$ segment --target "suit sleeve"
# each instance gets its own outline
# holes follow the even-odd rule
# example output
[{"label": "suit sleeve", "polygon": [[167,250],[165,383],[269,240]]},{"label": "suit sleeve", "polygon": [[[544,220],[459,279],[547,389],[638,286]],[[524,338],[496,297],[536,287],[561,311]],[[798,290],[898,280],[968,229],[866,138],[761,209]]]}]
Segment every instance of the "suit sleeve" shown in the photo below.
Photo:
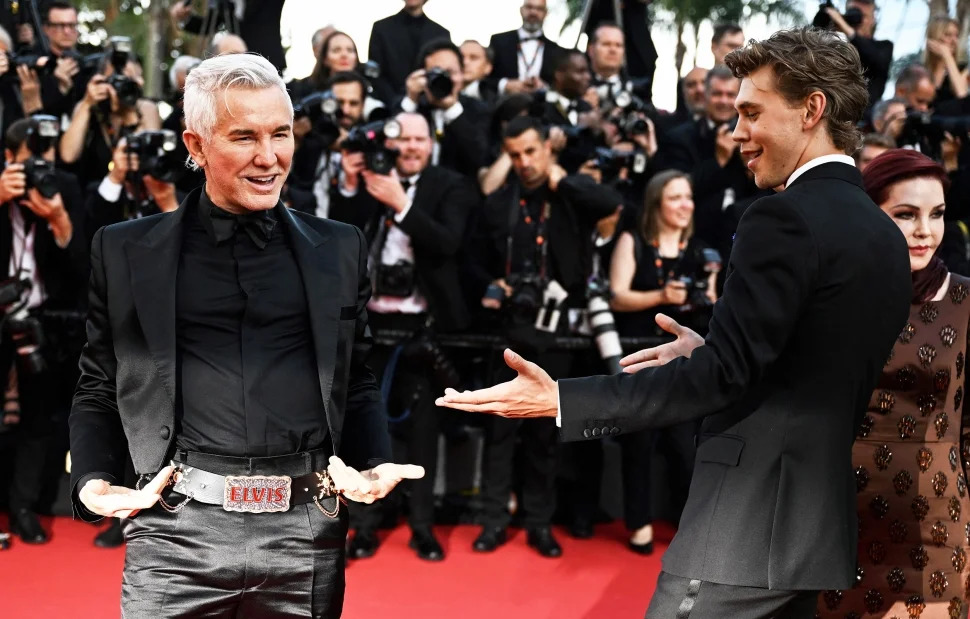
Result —
[{"label": "suit sleeve", "polygon": [[558,192],[562,194],[573,204],[577,206],[584,217],[589,221],[594,222],[613,214],[624,201],[623,196],[614,188],[596,183],[591,177],[581,174],[566,176],[559,184]]},{"label": "suit sleeve", "polygon": [[82,351],[79,362],[80,376],[69,419],[72,462],[72,482],[74,505],[79,517],[90,522],[101,519],[83,508],[77,498],[78,482],[97,477],[108,479],[122,479],[127,455],[127,443],[122,426],[117,403],[116,380],[116,361],[107,308],[107,290],[104,264],[103,229],[96,233],[92,242],[88,316],[86,326],[87,342]]},{"label": "suit sleeve", "polygon": [[705,345],[696,349],[690,358],[680,358],[660,367],[642,370],[634,374],[621,374],[559,381],[562,439],[574,440],[669,426],[713,414],[737,402],[753,384],[757,383],[784,349],[811,295],[818,273],[818,253],[813,237],[805,222],[783,196],[762,199],[747,211],[739,226],[731,261],[732,271],[725,284],[724,294],[715,305]]},{"label": "suit sleeve", "polygon": [[409,210],[407,215],[398,225],[410,238],[415,250],[426,256],[439,256],[443,257],[456,255],[460,249],[470,215],[478,201],[478,195],[470,181],[462,178],[453,180],[447,190],[442,195],[439,201],[440,207],[434,214],[415,205]]},{"label": "suit sleeve", "polygon": [[488,142],[484,128],[486,124],[483,120],[483,114],[479,114],[466,107],[462,114],[446,126],[445,133],[452,136],[453,153],[455,170],[471,178],[475,178],[481,168],[488,165],[484,157],[488,151]]},{"label": "suit sleeve", "polygon": [[357,315],[355,326],[355,339],[351,358],[347,400],[347,411],[343,432],[341,456],[348,465],[361,470],[367,469],[390,460],[391,455],[387,421],[383,408],[381,393],[373,373],[365,362],[372,345],[371,333],[367,323],[366,305],[372,295],[367,270],[367,244],[362,233],[356,229],[358,249],[358,278]]},{"label": "suit sleeve", "polygon": [[[679,135],[671,135],[661,145],[656,158],[657,172],[674,169],[686,173],[692,173],[695,166],[694,163],[697,158],[695,154],[685,140],[681,139]],[[713,165],[717,165],[715,160]]]}]

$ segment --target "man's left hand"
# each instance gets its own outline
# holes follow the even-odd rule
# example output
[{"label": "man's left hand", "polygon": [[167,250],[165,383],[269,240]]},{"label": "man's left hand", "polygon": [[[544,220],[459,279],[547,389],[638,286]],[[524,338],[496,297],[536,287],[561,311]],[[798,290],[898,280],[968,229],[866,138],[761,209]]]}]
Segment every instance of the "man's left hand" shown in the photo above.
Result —
[{"label": "man's left hand", "polygon": [[46,198],[40,194],[37,189],[33,188],[27,191],[26,198],[21,202],[37,215],[52,224],[66,213],[60,192],[56,194],[51,198]]},{"label": "man's left hand", "polygon": [[489,388],[473,391],[459,392],[453,389],[446,389],[445,395],[436,400],[436,405],[472,412],[488,413],[514,419],[556,417],[558,408],[558,390],[556,382],[543,370],[537,365],[524,359],[510,349],[505,349],[504,358],[507,365],[519,374],[515,379]]},{"label": "man's left hand", "polygon": [[383,498],[400,482],[405,479],[419,479],[423,477],[425,472],[423,467],[416,465],[387,463],[379,465],[372,469],[359,472],[353,468],[348,466],[338,457],[332,456],[329,460],[328,472],[338,492],[348,499],[357,502],[368,504]]},{"label": "man's left hand", "polygon": [[368,193],[376,199],[398,213],[402,212],[407,205],[408,201],[406,193],[396,172],[392,170],[391,175],[381,175],[365,169],[360,173],[364,179]]}]

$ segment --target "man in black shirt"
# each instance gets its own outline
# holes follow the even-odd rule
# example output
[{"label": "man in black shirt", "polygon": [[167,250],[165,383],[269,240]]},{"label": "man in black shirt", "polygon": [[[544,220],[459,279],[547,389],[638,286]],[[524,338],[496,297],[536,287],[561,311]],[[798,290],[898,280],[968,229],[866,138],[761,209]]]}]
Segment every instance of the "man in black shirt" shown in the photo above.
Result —
[{"label": "man in black shirt", "polygon": [[[387,463],[389,443],[377,385],[363,360],[368,349],[366,244],[359,230],[285,209],[278,199],[293,157],[292,108],[283,82],[270,62],[253,54],[211,57],[191,71],[185,88],[186,145],[195,164],[204,169],[207,185],[192,192],[178,210],[102,228],[93,238],[88,342],[80,362],[81,374],[70,420],[75,510],[87,521],[109,516],[126,518],[127,552],[121,606],[125,616],[295,616],[339,617],[342,605],[346,511],[340,509],[339,496],[367,503],[384,496],[403,478],[420,478],[421,468]],[[152,479],[142,490],[116,486],[127,451],[141,482]]]},{"label": "man in black shirt", "polygon": [[846,35],[849,41],[858,51],[867,82],[870,107],[882,98],[888,79],[892,62],[894,45],[891,40],[877,40],[873,39],[876,26],[876,8],[874,0],[849,0],[846,4],[847,13],[853,10],[861,16],[861,22],[852,27],[835,7],[829,6],[824,8],[835,28]]}]

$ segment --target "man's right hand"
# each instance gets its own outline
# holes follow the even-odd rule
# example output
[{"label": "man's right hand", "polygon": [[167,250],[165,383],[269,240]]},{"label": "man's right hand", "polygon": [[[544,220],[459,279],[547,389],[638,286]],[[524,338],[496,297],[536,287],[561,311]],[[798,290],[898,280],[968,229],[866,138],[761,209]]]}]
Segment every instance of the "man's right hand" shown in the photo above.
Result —
[{"label": "man's right hand", "polygon": [[682,305],[687,302],[687,288],[683,281],[676,280],[669,280],[662,289],[663,303],[667,305],[673,305],[677,306]]},{"label": "man's right hand", "polygon": [[114,486],[103,480],[97,479],[88,481],[79,492],[78,497],[81,502],[90,512],[105,517],[130,518],[136,515],[140,510],[152,507],[160,499],[162,490],[167,486],[174,470],[173,466],[166,466],[140,491],[120,486]]},{"label": "man's right hand", "polygon": [[622,358],[619,362],[625,373],[634,373],[644,368],[661,366],[679,357],[690,357],[694,349],[704,345],[704,339],[694,331],[681,325],[666,315],[659,313],[655,317],[656,322],[663,330],[676,336],[674,341],[658,346],[642,350]]},{"label": "man's right hand", "polygon": [[75,76],[81,71],[78,62],[72,58],[61,57],[56,59],[56,64],[53,73],[58,82],[59,89],[63,95],[69,92],[73,85]]},{"label": "man's right hand", "polygon": [[360,174],[365,168],[365,159],[363,153],[355,152],[342,151],[341,162],[341,166],[344,173],[344,177],[342,183],[342,187],[345,191],[353,193],[358,190],[360,182]]},{"label": "man's right hand", "polygon": [[24,171],[24,165],[19,163],[11,163],[6,166],[0,176],[0,203],[5,203],[16,198],[22,197],[25,193],[26,189],[26,177]]},{"label": "man's right hand", "polygon": [[406,93],[408,98],[417,105],[420,100],[421,94],[425,92],[427,85],[426,71],[423,69],[417,69],[406,77]]},{"label": "man's right hand", "polygon": [[88,83],[83,101],[89,106],[93,106],[110,97],[110,87],[106,82],[105,76],[99,74],[92,77]]},{"label": "man's right hand", "polygon": [[170,15],[175,23],[179,24],[186,21],[190,16],[192,12],[191,2],[187,5],[180,0],[173,3],[170,9]]}]

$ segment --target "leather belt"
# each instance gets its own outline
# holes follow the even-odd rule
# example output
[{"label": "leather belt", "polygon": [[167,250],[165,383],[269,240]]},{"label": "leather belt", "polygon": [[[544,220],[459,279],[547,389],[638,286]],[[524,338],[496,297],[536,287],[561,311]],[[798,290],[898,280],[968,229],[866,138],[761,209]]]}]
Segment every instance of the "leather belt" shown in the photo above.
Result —
[{"label": "leather belt", "polygon": [[[227,511],[259,513],[287,511],[291,505],[314,503],[327,516],[336,517],[341,499],[328,472],[315,472],[293,478],[283,475],[251,475],[225,476],[212,473],[174,460],[169,463],[176,468],[172,478],[174,492],[185,495],[186,499],[177,506],[168,506],[163,502],[163,507],[170,507],[175,511],[191,500],[206,504],[220,505]],[[331,497],[337,499],[333,510],[326,510],[320,502]]]}]

